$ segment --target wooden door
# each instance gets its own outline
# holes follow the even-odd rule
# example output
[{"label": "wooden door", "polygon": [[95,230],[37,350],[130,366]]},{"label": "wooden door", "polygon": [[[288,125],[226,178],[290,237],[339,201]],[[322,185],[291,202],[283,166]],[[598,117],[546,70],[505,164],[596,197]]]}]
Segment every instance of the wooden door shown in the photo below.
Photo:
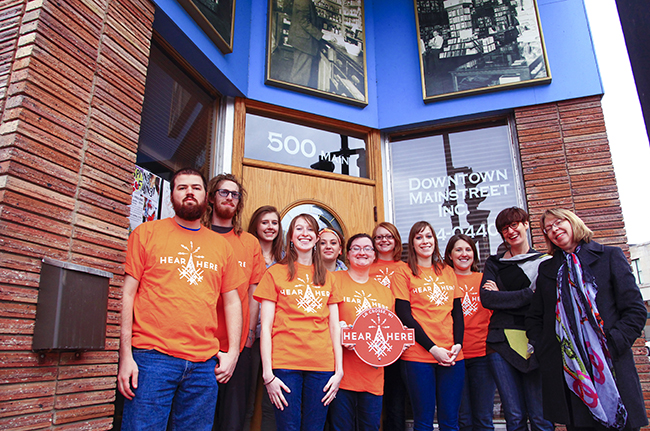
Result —
[{"label": "wooden door", "polygon": [[[336,217],[341,225],[345,238],[360,232],[371,233],[377,221],[383,220],[383,195],[378,131],[290,110],[266,105],[257,102],[237,100],[235,112],[237,123],[233,156],[233,173],[242,179],[244,186],[248,193],[243,216],[243,223],[246,228],[251,215],[261,205],[274,205],[283,216],[292,208],[300,204],[315,204],[325,209]],[[295,121],[305,126],[361,137],[366,143],[366,165],[367,178],[363,178],[259,160],[244,157],[245,145],[245,124],[247,112],[291,122]]]}]

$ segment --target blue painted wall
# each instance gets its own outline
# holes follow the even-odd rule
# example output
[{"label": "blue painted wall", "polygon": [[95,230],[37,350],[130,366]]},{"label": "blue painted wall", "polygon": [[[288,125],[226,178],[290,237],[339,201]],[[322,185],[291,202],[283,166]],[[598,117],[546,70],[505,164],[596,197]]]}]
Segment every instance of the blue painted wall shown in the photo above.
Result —
[{"label": "blue painted wall", "polygon": [[516,107],[539,104],[594,95],[603,93],[584,8],[583,0],[537,0],[552,77],[551,84],[512,89],[428,103],[423,103],[413,0],[365,0],[366,51],[368,78],[368,106],[361,108],[264,84],[268,2],[264,0],[236,0],[234,53],[223,55],[175,0],[156,0],[157,10],[154,28],[183,55],[223,94],[240,96],[380,129],[393,129],[509,110]]}]

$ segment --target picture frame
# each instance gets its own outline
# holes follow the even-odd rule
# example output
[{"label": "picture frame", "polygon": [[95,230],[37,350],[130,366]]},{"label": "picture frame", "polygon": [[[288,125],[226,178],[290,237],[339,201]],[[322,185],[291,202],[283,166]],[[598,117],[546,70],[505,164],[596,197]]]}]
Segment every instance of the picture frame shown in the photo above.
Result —
[{"label": "picture frame", "polygon": [[321,0],[317,3],[313,0],[269,0],[266,71],[265,84],[314,95],[363,107],[368,104],[366,52],[363,0],[347,0],[343,1]]},{"label": "picture frame", "polygon": [[206,34],[224,54],[232,53],[233,49],[234,27],[235,0],[177,0],[188,13]]},{"label": "picture frame", "polygon": [[429,102],[483,92],[496,91],[519,86],[545,84],[550,83],[552,79],[543,37],[537,4],[536,0],[414,0],[423,96],[425,102]]}]

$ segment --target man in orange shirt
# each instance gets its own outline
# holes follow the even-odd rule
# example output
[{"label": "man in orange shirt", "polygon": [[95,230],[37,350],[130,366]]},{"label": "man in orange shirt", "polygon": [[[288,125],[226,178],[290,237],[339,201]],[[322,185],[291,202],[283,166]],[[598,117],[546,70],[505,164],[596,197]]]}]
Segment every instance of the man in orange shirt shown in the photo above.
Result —
[{"label": "man in orange shirt", "polygon": [[[219,393],[213,430],[226,431],[239,431],[243,429],[248,405],[247,400],[251,384],[251,347],[255,339],[255,329],[258,321],[259,305],[252,297],[253,293],[266,269],[265,263],[259,242],[253,235],[243,230],[241,226],[241,214],[244,206],[245,190],[233,174],[221,174],[211,179],[207,188],[209,206],[203,217],[203,224],[219,234],[232,246],[235,257],[244,273],[247,282],[239,288],[243,319],[242,338],[238,344],[240,351],[239,359],[232,377],[228,382],[219,385]],[[225,332],[221,330],[221,325],[217,335],[221,343],[222,349],[231,346]],[[218,315],[223,304],[220,300],[217,306]]]},{"label": "man in orange shirt", "polygon": [[[175,173],[171,179],[171,199],[176,217],[144,223],[137,227],[129,237],[125,268],[126,275],[123,290],[122,319],[118,388],[125,397],[122,430],[165,429],[169,421],[172,430],[211,430],[218,391],[218,382],[226,383],[232,375],[239,355],[242,321],[240,300],[237,290],[246,280],[230,245],[221,237],[200,224],[200,219],[206,208],[206,183],[200,172],[190,168]],[[226,352],[220,351],[220,343],[217,337],[217,300],[223,301],[222,317],[230,346]]]}]

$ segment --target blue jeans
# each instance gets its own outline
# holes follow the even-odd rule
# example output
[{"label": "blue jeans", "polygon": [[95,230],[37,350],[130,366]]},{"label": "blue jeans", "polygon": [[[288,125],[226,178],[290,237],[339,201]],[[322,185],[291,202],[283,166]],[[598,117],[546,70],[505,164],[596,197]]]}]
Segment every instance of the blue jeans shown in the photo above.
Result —
[{"label": "blue jeans", "polygon": [[507,431],[520,431],[527,430],[527,419],[529,419],[532,431],[550,431],[554,430],[554,425],[543,417],[541,377],[538,369],[524,374],[512,366],[497,353],[487,355],[489,365],[495,380],[502,401],[506,422]]},{"label": "blue jeans", "polygon": [[131,400],[125,400],[122,425],[122,430],[156,430],[165,431],[169,420],[171,430],[201,430],[210,431],[212,427],[218,392],[218,386],[215,375],[216,359],[212,358],[204,362],[193,362],[173,357],[154,350],[133,349],[133,357],[139,368],[138,388],[134,389],[135,397]]},{"label": "blue jeans", "polygon": [[277,427],[278,430],[287,431],[322,431],[324,427],[328,409],[321,400],[325,395],[323,389],[335,372],[307,371],[280,369],[274,369],[274,375],[284,383],[291,391],[290,393],[284,392],[284,396],[288,404],[282,411],[274,407]]},{"label": "blue jeans", "polygon": [[489,368],[488,361],[486,356],[464,359],[466,372],[460,411],[459,425],[461,431],[489,431],[494,430],[493,419],[494,398],[496,389],[496,385]]},{"label": "blue jeans", "polygon": [[329,410],[331,431],[379,431],[380,423],[382,408],[382,397],[368,392],[358,392],[340,389],[337,394],[335,399],[330,405]]},{"label": "blue jeans", "polygon": [[414,431],[432,431],[436,406],[438,410],[438,423],[440,431],[455,431],[459,429],[458,420],[465,370],[464,361],[457,361],[454,366],[447,367],[432,363],[425,363],[402,360],[402,367],[403,378],[410,396],[414,417]]}]

